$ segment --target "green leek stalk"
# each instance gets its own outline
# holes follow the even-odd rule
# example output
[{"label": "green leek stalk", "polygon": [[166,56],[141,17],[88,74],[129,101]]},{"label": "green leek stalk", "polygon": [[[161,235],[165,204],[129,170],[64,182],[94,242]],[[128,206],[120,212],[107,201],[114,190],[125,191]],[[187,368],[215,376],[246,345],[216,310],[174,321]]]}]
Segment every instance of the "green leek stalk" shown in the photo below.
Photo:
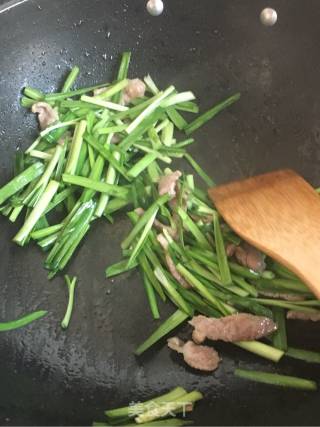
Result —
[{"label": "green leek stalk", "polygon": [[139,356],[142,354],[162,338],[167,335],[184,322],[190,316],[181,310],[177,310],[156,329],[147,339],[147,340],[142,343],[135,351],[135,355]]},{"label": "green leek stalk", "polygon": [[[86,95],[82,95],[81,97],[81,101],[98,106],[111,110],[123,112],[128,110],[128,107],[108,101],[103,100],[98,98],[98,96],[96,97],[91,97]],[[100,96],[104,94],[99,95]]]},{"label": "green leek stalk", "polygon": [[179,130],[183,130],[187,127],[188,123],[187,122],[183,117],[174,107],[171,107],[166,110],[166,112],[167,114],[170,119]]},{"label": "green leek stalk", "polygon": [[313,381],[296,377],[276,374],[264,372],[250,370],[236,369],[234,374],[238,377],[249,380],[266,384],[278,386],[282,387],[291,388],[309,391],[317,391],[317,384]]},{"label": "green leek stalk", "polygon": [[206,238],[203,234],[199,228],[195,223],[189,216],[182,208],[178,207],[177,212],[181,219],[183,223],[184,228],[186,228],[194,237],[199,244],[200,245],[207,249],[211,249],[210,245]]},{"label": "green leek stalk", "polygon": [[65,172],[67,174],[73,175],[75,173],[83,141],[83,136],[85,132],[87,124],[86,120],[82,120],[78,123],[77,123],[73,137],[69,154],[67,161]]},{"label": "green leek stalk", "polygon": [[144,273],[143,278],[143,282],[145,290],[148,300],[150,308],[152,315],[155,320],[159,319],[160,317],[155,291],[152,285],[147,276]]},{"label": "green leek stalk", "polygon": [[137,267],[138,266],[138,262],[132,263],[128,268],[128,260],[126,259],[111,265],[105,270],[106,278],[111,278],[129,271]]},{"label": "green leek stalk", "polygon": [[129,82],[128,79],[124,78],[123,80],[119,81],[113,85],[108,87],[107,90],[104,91],[100,94],[94,97],[97,101],[97,99],[104,100],[112,98],[114,96],[119,93],[127,86]]},{"label": "green leek stalk", "polygon": [[202,126],[222,111],[240,99],[240,93],[238,93],[228,98],[224,101],[213,107],[190,123],[185,129],[186,134],[189,135]]},{"label": "green leek stalk", "polygon": [[[149,282],[162,300],[164,303],[166,300],[166,296],[162,288],[160,283],[156,277],[151,267],[148,259],[146,255],[146,251],[150,256],[149,251],[146,250],[145,246],[143,250],[139,255],[138,260],[141,270],[143,271],[147,278]],[[156,268],[160,265],[152,265]]]},{"label": "green leek stalk", "polygon": [[62,181],[66,183],[86,188],[87,189],[94,190],[94,192],[98,192],[105,193],[111,196],[127,199],[129,189],[113,184],[109,184],[105,182],[93,180],[93,179],[67,174],[62,174]]},{"label": "green leek stalk", "polygon": [[193,158],[190,154],[186,153],[184,157],[188,161],[195,171],[198,174],[208,187],[214,187],[215,185],[215,183],[206,173],[200,166]]},{"label": "green leek stalk", "polygon": [[62,93],[64,93],[69,92],[71,88],[74,84],[79,74],[80,70],[78,66],[74,66],[67,77],[64,84],[62,88]]},{"label": "green leek stalk", "polygon": [[193,311],[183,298],[168,279],[164,273],[161,268],[157,267],[154,272],[155,275],[166,291],[172,301],[178,308],[186,313],[191,317],[193,315]]},{"label": "green leek stalk", "polygon": [[164,108],[168,108],[173,106],[177,104],[182,104],[182,103],[194,100],[195,98],[194,94],[190,91],[186,91],[188,92],[185,92],[173,94],[163,101],[162,100],[161,106]]},{"label": "green leek stalk", "polygon": [[31,238],[35,240],[37,240],[44,239],[44,238],[56,233],[62,229],[63,227],[63,223],[59,223],[61,224],[58,224],[44,228],[37,230],[31,233]]},{"label": "green leek stalk", "polygon": [[[100,195],[100,198],[96,209],[95,216],[100,218],[103,214],[107,206],[110,199],[110,198],[109,194],[105,193]],[[114,167],[110,164],[107,170],[106,174],[105,181],[107,184],[114,185],[117,179],[117,172]],[[116,150],[113,154],[114,159],[119,162],[121,157],[120,153]]]},{"label": "green leek stalk", "polygon": [[40,310],[27,315],[23,317],[13,321],[7,322],[0,322],[0,332],[10,331],[16,329],[23,327],[33,322],[34,321],[39,319],[43,317],[47,314],[47,311]]},{"label": "green leek stalk", "polygon": [[135,261],[137,257],[141,251],[145,243],[149,233],[153,225],[155,219],[157,215],[158,211],[159,208],[157,208],[150,217],[145,225],[143,230],[139,238],[133,248],[132,252],[128,261],[128,266],[131,266]]},{"label": "green leek stalk", "polygon": [[42,163],[38,162],[32,165],[24,171],[18,175],[0,189],[0,205],[2,205],[5,201],[18,192],[31,182],[41,175],[44,171],[44,167]]},{"label": "green leek stalk", "polygon": [[64,329],[67,329],[69,325],[73,309],[74,302],[75,286],[76,288],[77,277],[73,277],[72,279],[67,275],[66,274],[65,279],[68,290],[68,303],[66,312],[64,317],[61,323],[61,327]]},{"label": "green leek stalk", "polygon": [[215,241],[218,263],[220,272],[221,280],[224,285],[231,285],[232,281],[230,270],[226,253],[225,246],[221,230],[218,215],[216,212],[213,215],[213,221]]},{"label": "green leek stalk", "polygon": [[160,93],[154,96],[154,99],[152,103],[136,117],[132,123],[128,126],[126,130],[127,134],[131,134],[139,125],[157,109],[160,105],[162,101],[166,98],[174,91],[174,88],[175,87],[171,86],[164,91],[165,92],[160,92]]},{"label": "green leek stalk", "polygon": [[46,95],[45,96],[45,101],[51,103],[49,102],[61,101],[64,99],[71,98],[73,97],[82,95],[86,93],[91,92],[95,90],[100,88],[105,87],[109,84],[103,83],[101,84],[89,87],[78,89],[73,91],[57,93],[50,93]]},{"label": "green leek stalk", "polygon": [[279,362],[279,360],[283,357],[284,353],[285,352],[276,348],[261,342],[257,341],[240,341],[233,344],[245,350],[260,356],[266,359],[270,360],[274,362]]},{"label": "green leek stalk", "polygon": [[185,407],[189,404],[195,403],[197,401],[203,399],[203,395],[199,391],[194,391],[184,395],[165,405],[160,405],[157,407],[141,414],[136,417],[135,420],[137,424],[149,423],[159,418],[164,418],[162,417],[167,416],[169,411],[176,411]]},{"label": "green leek stalk", "polygon": [[277,348],[281,350],[286,351],[288,346],[287,343],[286,322],[285,310],[281,308],[277,307],[274,307],[272,311],[273,311],[273,319],[277,326],[277,331],[275,332],[274,333],[272,337],[273,345]]},{"label": "green leek stalk", "polygon": [[158,153],[156,152],[150,152],[143,157],[136,163],[132,166],[132,167],[128,172],[128,176],[132,178],[136,178],[137,177],[151,164],[158,158]]},{"label": "green leek stalk", "polygon": [[[118,73],[117,78],[118,81],[124,81],[127,79],[129,67],[130,65],[131,56],[131,52],[123,52]],[[121,90],[113,95],[113,102],[118,103],[118,105],[121,101],[122,92],[122,88]]]},{"label": "green leek stalk", "polygon": [[32,230],[38,221],[44,213],[49,204],[58,190],[59,184],[57,181],[51,180],[40,198],[27,218],[23,226],[13,239],[13,241],[22,246],[23,246]]},{"label": "green leek stalk", "polygon": [[220,301],[208,290],[206,286],[205,286],[188,270],[180,264],[178,264],[177,269],[179,272],[185,279],[189,283],[190,283],[195,290],[211,305],[221,313],[226,315],[231,314],[224,304]]},{"label": "green leek stalk", "polygon": [[320,353],[318,352],[307,350],[290,347],[289,346],[285,354],[285,355],[292,358],[304,361],[310,363],[315,363],[319,364],[320,362]]},{"label": "green leek stalk", "polygon": [[37,202],[41,196],[48,184],[58,163],[63,151],[63,147],[58,144],[55,149],[54,153],[45,170],[43,174],[37,183],[34,188],[26,198],[25,198],[23,203],[29,206],[29,207],[33,207]]},{"label": "green leek stalk", "polygon": [[177,387],[169,392],[162,395],[141,403],[135,409],[135,406],[129,406],[105,411],[105,414],[110,421],[112,422],[117,419],[130,417],[134,417],[140,413],[141,411],[146,412],[150,407],[150,403],[154,403],[158,405],[174,401],[179,398],[187,394],[186,390],[181,387]]},{"label": "green leek stalk", "polygon": [[34,88],[29,87],[25,87],[23,91],[23,92],[25,96],[30,98],[36,101],[40,101],[44,99],[44,94],[40,91]]},{"label": "green leek stalk", "polygon": [[86,141],[106,160],[125,178],[128,179],[127,177],[127,173],[125,169],[116,159],[111,151],[105,146],[99,143],[93,138],[87,135],[86,137]]},{"label": "green leek stalk", "polygon": [[158,198],[144,213],[139,219],[127,237],[122,243],[121,245],[122,249],[126,249],[130,246],[133,241],[144,227],[146,224],[154,214],[154,212],[158,211],[158,208],[164,204],[169,200],[170,196],[166,194]]}]

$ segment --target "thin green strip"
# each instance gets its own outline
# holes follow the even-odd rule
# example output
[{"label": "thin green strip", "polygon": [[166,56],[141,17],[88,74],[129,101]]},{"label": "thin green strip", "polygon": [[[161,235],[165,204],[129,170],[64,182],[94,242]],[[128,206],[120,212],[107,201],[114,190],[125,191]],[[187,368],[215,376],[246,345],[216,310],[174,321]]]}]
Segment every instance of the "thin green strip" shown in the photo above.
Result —
[{"label": "thin green strip", "polygon": [[98,181],[93,180],[89,178],[66,174],[62,174],[62,181],[66,183],[75,185],[93,190],[98,192],[105,193],[117,197],[127,199],[129,190],[127,188],[116,185],[108,184],[104,182]]},{"label": "thin green strip", "polygon": [[47,311],[46,311],[40,310],[42,311],[37,311],[27,315],[19,319],[13,321],[7,322],[0,322],[0,332],[8,331],[20,328],[25,326],[33,322],[34,321],[39,319],[43,317],[47,314]]},{"label": "thin green strip", "polygon": [[185,321],[189,316],[189,315],[184,312],[180,310],[178,310],[174,313],[167,319],[152,333],[150,337],[135,350],[135,353],[138,357],[158,341],[177,327]]},{"label": "thin green strip", "polygon": [[303,390],[313,391],[317,391],[317,386],[316,382],[309,380],[291,376],[288,376],[270,373],[258,371],[240,369],[236,369],[234,372],[236,376],[245,379],[266,384],[278,386]]},{"label": "thin green strip", "polygon": [[185,129],[186,134],[188,135],[190,134],[202,126],[214,117],[219,113],[240,99],[240,93],[236,93],[236,94],[228,98],[224,101],[213,107],[190,123]]}]

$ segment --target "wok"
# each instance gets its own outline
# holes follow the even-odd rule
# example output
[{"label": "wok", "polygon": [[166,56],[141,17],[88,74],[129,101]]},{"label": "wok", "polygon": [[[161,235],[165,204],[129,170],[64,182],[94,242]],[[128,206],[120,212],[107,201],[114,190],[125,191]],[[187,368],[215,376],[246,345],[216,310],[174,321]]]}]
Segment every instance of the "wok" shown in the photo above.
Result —
[{"label": "wok", "polygon": [[[316,185],[320,184],[319,17],[318,0],[272,0],[272,5],[278,11],[279,21],[272,29],[262,26],[259,20],[260,9],[269,5],[263,0],[167,0],[164,14],[156,19],[147,14],[144,0],[21,0],[4,4],[0,9],[1,56],[0,63],[0,182],[4,183],[11,175],[13,154],[17,148],[25,148],[35,137],[36,125],[35,118],[19,106],[20,90],[27,84],[46,91],[56,90],[70,66],[78,64],[82,71],[78,86],[110,80],[118,65],[118,54],[125,50],[134,52],[130,76],[143,76],[149,72],[162,88],[172,83],[180,90],[194,90],[203,109],[237,91],[242,93],[242,100],[197,132],[198,143],[190,149],[199,162],[219,182],[289,166]],[[50,316],[25,328],[0,335],[0,424],[5,425],[86,425],[103,418],[103,410],[145,399],[179,385],[202,391],[206,397],[193,414],[196,425],[316,425],[320,424],[319,395],[278,389],[233,378],[233,369],[238,366],[274,371],[319,379],[320,367],[285,359],[277,366],[228,345],[216,345],[224,361],[213,375],[200,374],[189,369],[161,344],[140,358],[135,358],[132,351],[156,328],[156,322],[152,321],[138,274],[126,275],[111,282],[104,279],[104,267],[120,258],[119,243],[130,226],[123,215],[113,227],[102,221],[95,225],[67,270],[80,278],[73,319],[67,332],[62,331],[59,324],[65,310],[66,290],[61,277],[49,283],[42,265],[43,256],[35,246],[26,251],[16,247],[10,240],[17,228],[0,217],[0,318],[8,320],[39,308],[48,309]],[[319,330],[317,326],[291,322],[289,333],[291,344],[319,350]],[[161,308],[162,320],[173,310],[169,305]]]}]

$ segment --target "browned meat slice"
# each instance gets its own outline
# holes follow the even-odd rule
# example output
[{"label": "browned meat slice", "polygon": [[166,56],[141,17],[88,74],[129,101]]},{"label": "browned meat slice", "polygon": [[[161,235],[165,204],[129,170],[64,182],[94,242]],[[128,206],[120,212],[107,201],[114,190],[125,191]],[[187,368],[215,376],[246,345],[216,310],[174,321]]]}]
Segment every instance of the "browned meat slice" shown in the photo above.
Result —
[{"label": "browned meat slice", "polygon": [[231,243],[230,243],[226,245],[226,253],[227,257],[232,257],[235,253],[237,246],[235,244]]},{"label": "browned meat slice", "polygon": [[168,241],[167,240],[163,234],[158,234],[157,237],[157,239],[161,246],[164,250],[166,252],[168,251],[169,245]]},{"label": "browned meat slice", "polygon": [[50,105],[45,102],[38,102],[32,105],[32,112],[38,114],[38,118],[40,129],[43,130],[45,129],[59,120],[58,112],[54,109]]},{"label": "browned meat slice", "polygon": [[181,172],[177,170],[177,171],[171,173],[167,175],[163,175],[160,179],[158,185],[159,196],[160,195],[169,194],[170,196],[175,197],[176,195],[176,186],[178,181],[182,174]]},{"label": "browned meat slice", "polygon": [[134,99],[143,97],[145,94],[146,87],[144,83],[144,82],[139,79],[135,79],[129,80],[128,84],[125,88],[123,92],[123,98],[122,100],[125,105],[129,104]]},{"label": "browned meat slice", "polygon": [[202,343],[207,338],[213,340],[222,340],[228,342],[245,341],[249,341],[261,338],[268,335],[276,330],[277,328],[276,324],[270,318],[252,315],[245,313],[240,313],[216,319],[214,318],[209,318],[202,315],[196,316],[189,322],[194,328],[193,335],[193,340],[197,343]]},{"label": "browned meat slice", "polygon": [[306,321],[309,320],[315,322],[320,321],[320,313],[308,313],[297,311],[289,310],[287,313],[287,319],[291,319],[302,320]]},{"label": "browned meat slice", "polygon": [[228,257],[235,256],[238,263],[250,269],[260,273],[264,271],[266,267],[264,260],[264,254],[249,244],[245,242],[238,246],[232,244],[228,244],[226,248],[227,255]]},{"label": "browned meat slice", "polygon": [[168,251],[168,246],[169,246],[168,242],[165,237],[161,234],[157,235],[157,239],[160,244],[164,250],[166,263],[169,270],[172,275],[177,281],[182,286],[187,289],[191,287],[187,281],[182,277],[176,268],[176,266]]},{"label": "browned meat slice", "polygon": [[206,371],[213,371],[217,368],[220,361],[219,355],[214,349],[207,346],[198,345],[191,341],[188,341],[185,343],[177,337],[167,339],[168,347],[177,352],[183,354],[184,360],[190,367],[201,370]]},{"label": "browned meat slice", "polygon": [[174,240],[177,239],[177,230],[170,226],[166,225],[159,221],[160,220],[155,219],[154,224],[153,224],[156,229],[161,232],[163,232],[165,229],[168,233]]}]

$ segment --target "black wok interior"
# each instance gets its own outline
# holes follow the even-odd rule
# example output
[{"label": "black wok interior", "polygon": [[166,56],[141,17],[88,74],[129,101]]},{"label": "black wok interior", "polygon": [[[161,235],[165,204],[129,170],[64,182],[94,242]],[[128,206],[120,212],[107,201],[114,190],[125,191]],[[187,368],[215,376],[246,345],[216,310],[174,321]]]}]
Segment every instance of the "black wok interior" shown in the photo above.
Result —
[{"label": "black wok interior", "polygon": [[[12,174],[12,161],[15,150],[27,148],[36,134],[36,119],[19,106],[20,91],[26,84],[46,91],[56,90],[69,68],[76,64],[82,68],[78,86],[111,80],[118,65],[119,53],[127,49],[134,52],[130,77],[143,76],[149,72],[162,88],[172,83],[180,90],[194,90],[203,109],[237,91],[242,93],[241,100],[197,133],[197,143],[190,149],[200,163],[218,183],[287,166],[293,168],[315,185],[320,185],[320,131],[319,72],[320,10],[318,0],[271,0],[167,0],[162,17],[154,18],[146,13],[144,0],[31,0],[5,4],[0,11],[0,184],[4,183]],[[193,416],[196,425],[316,425],[320,423],[319,394],[283,390],[239,380],[233,376],[233,369],[238,366],[291,374],[319,380],[320,367],[286,359],[276,365],[228,345],[216,345],[224,360],[215,374],[200,374],[185,367],[180,357],[171,355],[163,343],[137,360],[132,352],[158,324],[152,320],[139,276],[135,272],[107,282],[104,277],[104,267],[120,258],[119,242],[130,226],[123,214],[112,227],[101,220],[95,226],[67,270],[79,277],[74,315],[68,332],[62,332],[59,324],[65,310],[66,292],[62,276],[49,283],[42,265],[43,255],[34,245],[25,250],[17,247],[10,241],[17,227],[0,216],[0,320],[9,320],[39,308],[49,310],[49,316],[23,329],[0,335],[0,425],[86,425],[103,418],[103,409],[145,399],[179,385],[202,391],[207,398],[197,406]],[[319,327],[291,322],[289,336],[292,344],[319,350]],[[260,9],[267,6],[275,7],[280,17],[273,29],[262,26],[259,20]],[[161,308],[162,320],[173,310],[170,305]]]}]

